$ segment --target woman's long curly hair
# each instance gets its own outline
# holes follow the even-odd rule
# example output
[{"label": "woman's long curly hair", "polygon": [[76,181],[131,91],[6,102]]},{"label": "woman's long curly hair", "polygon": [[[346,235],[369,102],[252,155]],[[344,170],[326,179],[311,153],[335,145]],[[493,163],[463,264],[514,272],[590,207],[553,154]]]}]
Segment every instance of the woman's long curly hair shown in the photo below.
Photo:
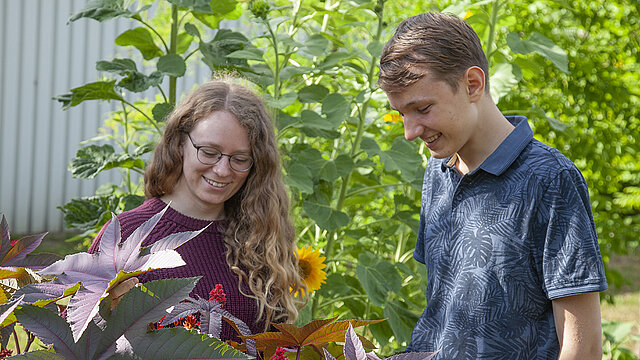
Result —
[{"label": "woman's long curly hair", "polygon": [[304,287],[298,268],[294,228],[289,217],[289,198],[282,179],[281,165],[272,122],[261,99],[246,87],[238,84],[232,79],[214,80],[203,84],[184,99],[168,117],[165,131],[155,150],[152,162],[145,172],[145,192],[148,197],[159,197],[171,193],[182,172],[183,161],[181,149],[189,133],[201,119],[216,111],[226,111],[234,115],[246,131],[251,145],[251,153],[254,163],[244,184],[239,191],[223,204],[228,225],[225,236],[227,262],[232,270],[240,279],[239,287],[241,292],[243,283],[247,284],[252,294],[244,294],[256,299],[258,307],[258,319],[265,319],[265,330],[273,320],[292,322],[297,318],[300,301],[294,297],[295,292]]}]

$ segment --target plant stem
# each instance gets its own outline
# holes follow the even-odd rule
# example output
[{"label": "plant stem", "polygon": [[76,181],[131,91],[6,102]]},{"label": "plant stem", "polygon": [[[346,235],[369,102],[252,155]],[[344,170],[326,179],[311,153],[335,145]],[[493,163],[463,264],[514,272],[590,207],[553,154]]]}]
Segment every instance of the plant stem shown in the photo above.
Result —
[{"label": "plant stem", "polygon": [[501,5],[499,0],[494,0],[491,6],[491,15],[489,25],[489,31],[487,43],[486,48],[487,54],[487,58],[490,67],[490,60],[494,52],[494,48],[495,34],[497,22],[500,5]]},{"label": "plant stem", "polygon": [[[172,3],[171,8],[171,26],[170,43],[169,54],[176,54],[177,52],[178,22],[179,24],[178,13],[178,6]],[[174,107],[176,103],[176,94],[177,86],[176,88],[177,78],[174,76],[169,76],[169,101]]]},{"label": "plant stem", "polygon": [[389,183],[387,184],[383,184],[372,186],[363,187],[346,194],[346,198],[351,197],[361,193],[364,192],[381,188],[392,187],[406,185],[405,183]]},{"label": "plant stem", "polygon": [[296,360],[300,360],[301,348],[302,347],[298,347],[297,349]]},{"label": "plant stem", "polygon": [[150,121],[154,127],[155,127],[159,134],[162,134],[162,132],[157,123],[154,119],[150,117],[143,111],[131,103],[125,100],[123,102],[131,107],[137,111]]},{"label": "plant stem", "polygon": [[165,49],[165,53],[166,52],[170,51],[166,43],[163,38],[156,30],[156,29],[146,22],[140,18],[139,17],[133,17],[140,22],[150,29],[160,40],[162,43]]},{"label": "plant stem", "polygon": [[280,73],[279,52],[278,47],[278,42],[274,32],[268,20],[264,20],[265,25],[266,25],[270,35],[275,55],[274,78],[274,91],[273,98],[277,100],[280,95],[280,81],[279,77]]},{"label": "plant stem", "polygon": [[35,340],[36,336],[29,332],[30,331],[24,330],[26,331],[28,335],[28,339],[27,343],[25,347],[25,353],[29,351],[30,347]]},{"label": "plant stem", "polygon": [[160,85],[157,85],[157,87],[163,97],[165,103],[169,102],[168,101],[167,97],[166,97],[165,93]]},{"label": "plant stem", "polygon": [[17,354],[21,354],[21,351],[19,342],[17,333],[14,327],[13,333],[14,341],[15,341],[16,351]]}]

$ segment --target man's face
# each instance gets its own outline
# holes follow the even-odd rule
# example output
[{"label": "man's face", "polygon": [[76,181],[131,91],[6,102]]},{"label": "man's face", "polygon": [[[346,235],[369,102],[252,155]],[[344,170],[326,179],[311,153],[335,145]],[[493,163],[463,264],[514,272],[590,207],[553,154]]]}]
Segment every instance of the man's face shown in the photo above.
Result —
[{"label": "man's face", "polygon": [[460,81],[457,91],[454,92],[450,85],[428,74],[413,84],[398,92],[386,93],[391,107],[399,112],[403,118],[405,137],[409,142],[419,138],[423,140],[434,158],[446,158],[462,150],[470,140],[475,131],[477,123],[477,109],[471,101],[465,81]]}]

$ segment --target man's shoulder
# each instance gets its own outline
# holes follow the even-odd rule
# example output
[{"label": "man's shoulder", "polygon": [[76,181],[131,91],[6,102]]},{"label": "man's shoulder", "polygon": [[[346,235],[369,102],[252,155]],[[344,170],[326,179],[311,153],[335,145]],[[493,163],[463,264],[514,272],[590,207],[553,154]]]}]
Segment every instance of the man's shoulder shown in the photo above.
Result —
[{"label": "man's shoulder", "polygon": [[579,171],[575,164],[557,149],[543,143],[536,139],[532,139],[530,143],[526,146],[518,158],[515,168],[519,170],[525,170],[540,181],[547,184],[555,180],[563,173],[568,171],[573,172]]}]

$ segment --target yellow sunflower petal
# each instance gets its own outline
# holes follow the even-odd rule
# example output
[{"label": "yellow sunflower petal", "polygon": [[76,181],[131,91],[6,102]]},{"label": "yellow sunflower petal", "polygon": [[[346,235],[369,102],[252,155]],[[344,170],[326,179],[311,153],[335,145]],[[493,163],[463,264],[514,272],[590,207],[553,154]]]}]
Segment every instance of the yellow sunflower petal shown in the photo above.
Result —
[{"label": "yellow sunflower petal", "polygon": [[309,293],[311,293],[319,289],[325,281],[327,277],[327,273],[323,270],[327,265],[323,263],[326,257],[320,255],[319,250],[315,250],[310,246],[304,248],[299,248],[298,250],[299,270]]}]

